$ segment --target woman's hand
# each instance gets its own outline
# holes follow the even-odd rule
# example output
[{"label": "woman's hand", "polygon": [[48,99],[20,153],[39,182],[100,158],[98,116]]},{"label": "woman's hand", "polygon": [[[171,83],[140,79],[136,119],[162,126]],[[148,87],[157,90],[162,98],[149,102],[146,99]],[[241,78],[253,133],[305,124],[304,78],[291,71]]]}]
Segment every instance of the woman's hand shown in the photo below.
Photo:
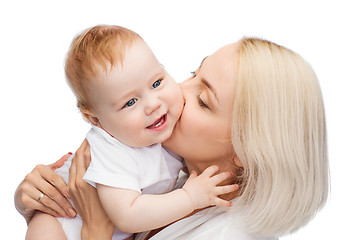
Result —
[{"label": "woman's hand", "polygon": [[18,211],[26,220],[28,224],[37,209],[38,210],[47,213],[56,217],[67,217],[71,218],[76,216],[76,212],[70,203],[67,199],[68,195],[67,189],[67,185],[64,181],[61,176],[54,172],[54,170],[63,166],[65,161],[72,155],[69,152],[56,162],[50,165],[37,165],[25,178],[18,187],[15,193],[15,206]]},{"label": "woman's hand", "polygon": [[91,161],[90,150],[87,140],[84,141],[76,153],[72,161],[69,173],[69,194],[71,197],[77,210],[81,217],[83,222],[81,235],[82,239],[111,239],[114,230],[114,226],[104,210],[98,197],[96,189],[82,179]]}]

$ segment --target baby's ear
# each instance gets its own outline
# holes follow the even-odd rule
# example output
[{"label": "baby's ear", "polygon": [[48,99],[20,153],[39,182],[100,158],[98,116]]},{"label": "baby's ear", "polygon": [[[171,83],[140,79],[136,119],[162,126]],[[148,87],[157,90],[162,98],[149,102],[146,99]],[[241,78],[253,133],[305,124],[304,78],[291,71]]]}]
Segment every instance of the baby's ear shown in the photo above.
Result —
[{"label": "baby's ear", "polygon": [[86,109],[82,110],[81,111],[81,112],[84,118],[89,122],[96,126],[101,127],[101,125],[97,117],[90,111]]}]

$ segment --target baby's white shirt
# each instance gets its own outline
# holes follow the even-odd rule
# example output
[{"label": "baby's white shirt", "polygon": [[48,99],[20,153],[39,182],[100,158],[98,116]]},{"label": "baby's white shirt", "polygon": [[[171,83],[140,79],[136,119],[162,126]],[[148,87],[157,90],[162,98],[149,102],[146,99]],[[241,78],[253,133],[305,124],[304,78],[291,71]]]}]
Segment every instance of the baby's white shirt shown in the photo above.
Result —
[{"label": "baby's white shirt", "polygon": [[[86,137],[90,146],[91,156],[91,162],[83,178],[86,181],[95,187],[96,183],[112,187],[134,190],[144,194],[161,194],[169,192],[174,189],[179,172],[183,166],[181,159],[168,152],[159,143],[148,147],[136,148],[130,147],[122,143],[100,128],[93,125]],[[121,232],[116,227],[112,239],[125,239],[132,234]]]},{"label": "baby's white shirt", "polygon": [[[173,154],[168,152],[159,144],[154,145],[149,147],[137,148],[128,147],[112,137],[102,129],[94,126],[93,125],[86,137],[90,145],[91,155],[91,163],[85,174],[84,179],[95,187],[95,183],[103,184],[108,186],[133,190],[147,194],[162,194],[173,190],[179,173],[183,166],[181,159]],[[57,218],[61,225],[68,239],[73,240],[80,240],[81,236],[82,218],[78,215],[74,219],[64,218]],[[63,167],[56,170],[64,179],[66,183],[68,183],[71,161],[74,156],[73,154],[66,162]],[[116,227],[111,240],[118,240],[125,239],[133,234],[121,232]]]},{"label": "baby's white shirt", "polygon": [[159,143],[152,146],[139,148],[135,148],[127,146],[111,136],[104,130],[93,125],[86,137],[89,143],[91,152],[91,163],[83,179],[95,186],[95,183],[102,184],[108,186],[133,190],[145,194],[162,194],[173,190],[179,173],[183,166],[181,160],[175,157],[165,150]]}]

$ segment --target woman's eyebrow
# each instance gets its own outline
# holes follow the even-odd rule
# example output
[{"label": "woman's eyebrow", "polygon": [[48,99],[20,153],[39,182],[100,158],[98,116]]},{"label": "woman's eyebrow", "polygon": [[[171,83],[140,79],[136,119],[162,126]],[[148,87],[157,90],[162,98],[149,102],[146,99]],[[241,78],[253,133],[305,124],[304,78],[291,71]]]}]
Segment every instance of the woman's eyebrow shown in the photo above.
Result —
[{"label": "woman's eyebrow", "polygon": [[215,89],[207,80],[202,78],[201,81],[201,83],[207,87],[213,94],[219,104],[219,100],[216,93]]},{"label": "woman's eyebrow", "polygon": [[200,65],[200,67],[201,67],[203,63],[208,56],[206,56],[202,61]]},{"label": "woman's eyebrow", "polygon": [[206,56],[202,61],[196,71],[192,72],[192,74],[198,73],[198,72],[200,69],[203,63],[208,56]]}]

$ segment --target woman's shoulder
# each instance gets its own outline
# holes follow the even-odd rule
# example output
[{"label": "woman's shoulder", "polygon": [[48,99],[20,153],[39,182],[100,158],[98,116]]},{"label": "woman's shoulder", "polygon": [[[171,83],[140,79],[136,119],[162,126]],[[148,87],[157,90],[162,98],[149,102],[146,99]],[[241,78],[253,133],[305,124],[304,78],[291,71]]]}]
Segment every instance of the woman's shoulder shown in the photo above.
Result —
[{"label": "woman's shoulder", "polygon": [[275,240],[278,238],[262,238],[255,235],[249,232],[244,223],[242,216],[239,212],[232,209],[223,208],[219,207],[215,207],[215,208],[206,214],[202,213],[201,218],[206,219],[206,221],[195,229],[196,237],[193,239],[213,239],[228,240],[232,239],[243,240]]},{"label": "woman's shoulder", "polygon": [[243,240],[272,240],[276,238],[260,238],[253,235],[248,232],[242,220],[242,217],[236,212],[227,208],[216,207],[212,207],[201,211],[189,217],[172,224],[151,238],[152,240],[173,239],[190,239],[194,240],[201,239],[213,239],[228,240],[232,239]]}]

